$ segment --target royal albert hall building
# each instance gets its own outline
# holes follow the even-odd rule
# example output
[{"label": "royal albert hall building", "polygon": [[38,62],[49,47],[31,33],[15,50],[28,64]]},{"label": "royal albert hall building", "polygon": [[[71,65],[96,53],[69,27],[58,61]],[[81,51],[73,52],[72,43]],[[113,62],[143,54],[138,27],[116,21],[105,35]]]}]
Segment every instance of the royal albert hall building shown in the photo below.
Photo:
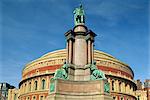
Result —
[{"label": "royal albert hall building", "polygon": [[[65,49],[61,49],[63,50],[58,50],[51,52],[50,52],[31,62],[30,62],[27,64],[26,65],[22,71],[22,79],[19,84],[19,89],[13,89],[9,91],[9,95],[8,100],[45,100],[47,97],[49,93],[50,84],[50,80],[54,75],[55,71],[63,65],[66,60],[67,54],[67,50]],[[136,96],[135,94],[136,88],[137,88],[133,78],[134,78],[134,74],[131,68],[126,64],[118,60],[114,57],[109,54],[103,52],[98,50],[94,50],[94,59],[96,62],[97,67],[104,72],[110,84],[110,92],[114,100],[136,100]]]},{"label": "royal albert hall building", "polygon": [[[15,100],[45,100],[48,95],[49,92],[50,80],[53,76],[56,69],[60,68],[64,63],[66,59],[66,49],[61,49],[63,50],[58,50],[51,52],[50,52],[31,62],[26,65],[22,71],[22,79],[20,83],[19,84],[19,88],[17,92],[15,91],[14,90],[8,92],[13,92],[10,98],[18,98]],[[136,86],[136,85],[133,79],[134,75],[133,71],[132,70],[127,64],[123,63],[112,56],[108,54],[98,50],[94,50],[94,59],[96,62],[97,67],[101,70],[105,72],[107,78],[109,83],[110,83],[110,90],[111,94],[115,100],[135,100],[136,98],[135,94]],[[9,100],[13,100],[15,99],[11,99]]]}]

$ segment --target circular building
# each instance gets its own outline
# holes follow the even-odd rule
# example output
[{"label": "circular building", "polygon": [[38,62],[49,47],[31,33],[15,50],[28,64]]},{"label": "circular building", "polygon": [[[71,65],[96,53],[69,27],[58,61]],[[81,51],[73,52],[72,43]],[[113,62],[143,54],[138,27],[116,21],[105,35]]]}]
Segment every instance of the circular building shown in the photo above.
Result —
[{"label": "circular building", "polygon": [[[66,60],[67,53],[66,49],[61,49],[63,50],[58,50],[51,52],[50,52],[31,62],[27,64],[24,68],[22,72],[22,79],[20,83],[19,84],[19,96],[18,98],[22,100],[45,100],[47,97],[49,92],[50,80],[53,76],[56,69],[60,68],[64,63]],[[134,74],[131,68],[126,64],[118,60],[114,57],[108,54],[98,50],[94,50],[94,59],[96,62],[97,67],[104,72],[110,84],[110,90],[111,94],[115,100],[136,100],[135,92],[136,88],[136,85],[133,79],[134,78]]]}]

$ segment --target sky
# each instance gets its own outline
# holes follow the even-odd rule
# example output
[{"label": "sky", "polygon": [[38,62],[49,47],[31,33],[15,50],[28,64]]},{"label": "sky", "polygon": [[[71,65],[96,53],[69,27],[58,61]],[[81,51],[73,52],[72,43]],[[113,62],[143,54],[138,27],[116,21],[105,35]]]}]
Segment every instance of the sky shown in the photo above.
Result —
[{"label": "sky", "polygon": [[22,70],[26,64],[33,60],[34,60],[47,53],[56,50],[65,48],[66,43],[64,33],[66,32],[74,27],[73,16],[73,10],[82,2],[85,11],[86,17],[85,23],[87,27],[97,34],[95,42],[95,49],[100,50],[107,53],[111,55],[130,66],[134,72],[134,79],[140,79],[143,81],[146,79],[150,79],[150,52],[149,47],[150,47],[149,24],[149,4],[150,6],[149,0],[81,0],[20,0],[1,0],[0,5],[0,82],[7,82],[17,87],[21,80],[21,76]]}]

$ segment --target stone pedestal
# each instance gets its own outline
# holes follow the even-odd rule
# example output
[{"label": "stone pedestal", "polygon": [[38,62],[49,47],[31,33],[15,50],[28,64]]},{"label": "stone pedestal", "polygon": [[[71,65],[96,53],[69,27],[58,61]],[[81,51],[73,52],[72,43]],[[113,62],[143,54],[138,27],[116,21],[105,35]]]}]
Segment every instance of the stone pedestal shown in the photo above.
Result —
[{"label": "stone pedestal", "polygon": [[76,81],[64,80],[58,79],[54,81],[54,91],[49,93],[48,98],[47,96],[47,100],[113,100],[109,93],[104,92],[104,85],[107,80],[103,80],[87,81]]},{"label": "stone pedestal", "polygon": [[80,81],[85,81],[90,80],[90,66],[88,65],[82,66],[71,64],[69,64],[68,71],[68,76],[69,80]]},{"label": "stone pedestal", "polygon": [[80,81],[85,81],[90,80],[90,69],[88,65],[92,64],[93,62],[93,47],[94,37],[97,35],[90,30],[88,30],[86,26],[82,24],[79,24],[72,29],[74,30],[69,30],[69,31],[65,33],[66,38],[67,42],[67,57],[66,61],[69,66],[68,71],[68,76],[69,80]]}]

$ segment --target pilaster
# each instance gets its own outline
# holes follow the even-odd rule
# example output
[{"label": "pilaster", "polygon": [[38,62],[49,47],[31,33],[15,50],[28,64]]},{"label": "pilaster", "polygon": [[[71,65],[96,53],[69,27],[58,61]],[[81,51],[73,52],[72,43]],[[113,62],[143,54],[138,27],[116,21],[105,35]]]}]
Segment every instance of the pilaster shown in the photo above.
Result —
[{"label": "pilaster", "polygon": [[37,88],[37,90],[40,90],[41,88],[41,81],[40,77],[38,77]]},{"label": "pilaster", "polygon": [[50,85],[49,80],[50,82],[49,76],[46,76],[46,89],[49,89],[49,83]]},{"label": "pilaster", "polygon": [[117,79],[115,82],[115,91],[118,92],[119,90],[119,83]]}]

